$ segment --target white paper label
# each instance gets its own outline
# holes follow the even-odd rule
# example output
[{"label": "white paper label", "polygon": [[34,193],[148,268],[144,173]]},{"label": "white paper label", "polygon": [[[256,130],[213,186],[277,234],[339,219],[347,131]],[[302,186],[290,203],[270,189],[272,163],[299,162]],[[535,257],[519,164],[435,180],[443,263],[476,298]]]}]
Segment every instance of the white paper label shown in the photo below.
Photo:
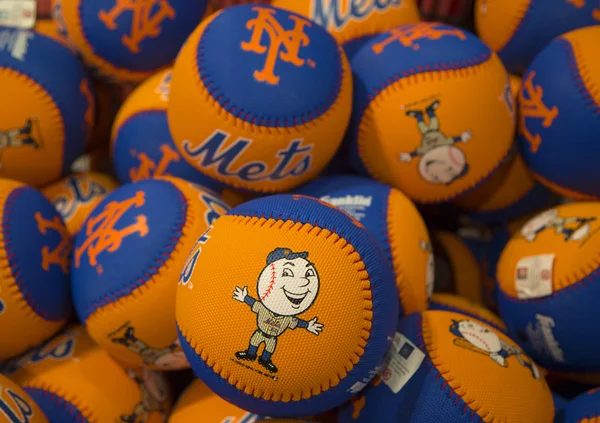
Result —
[{"label": "white paper label", "polygon": [[553,291],[552,286],[552,271],[555,254],[544,254],[535,256],[525,257],[517,263],[515,275],[515,281],[517,292],[518,299],[528,299],[545,297],[551,295]]},{"label": "white paper label", "polygon": [[0,0],[0,26],[19,28],[26,29],[30,29],[35,26],[36,20],[37,5],[36,0]]},{"label": "white paper label", "polygon": [[381,373],[381,380],[389,387],[392,392],[397,393],[401,390],[416,372],[425,358],[425,354],[413,343],[400,333],[396,333],[392,345],[386,357],[386,365]]}]

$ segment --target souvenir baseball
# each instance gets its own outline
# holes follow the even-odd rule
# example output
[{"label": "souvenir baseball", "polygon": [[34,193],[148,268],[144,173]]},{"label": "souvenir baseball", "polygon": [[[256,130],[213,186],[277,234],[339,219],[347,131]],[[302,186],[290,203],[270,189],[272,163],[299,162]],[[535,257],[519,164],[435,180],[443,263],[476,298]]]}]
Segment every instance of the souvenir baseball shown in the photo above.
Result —
[{"label": "souvenir baseball", "polygon": [[429,310],[438,310],[449,311],[463,314],[467,316],[475,318],[487,324],[497,330],[506,333],[506,327],[501,318],[478,303],[473,302],[469,300],[454,294],[440,293],[436,293],[432,295],[430,302]]},{"label": "souvenir baseball", "polygon": [[504,249],[497,265],[497,279],[499,286],[498,300],[500,313],[508,328],[508,332],[539,364],[552,371],[573,373],[583,375],[600,374],[600,326],[591,323],[598,308],[596,302],[600,295],[600,284],[597,279],[598,255],[600,240],[597,234],[600,229],[600,202],[582,202],[562,205],[543,211],[524,224],[519,232],[515,233]]},{"label": "souvenir baseball", "polygon": [[482,274],[477,259],[474,254],[464,242],[455,234],[450,231],[431,231],[431,239],[435,265],[434,292],[449,293],[453,293],[479,304],[482,302]]},{"label": "souvenir baseball", "polygon": [[578,396],[565,405],[561,413],[561,419],[556,421],[560,423],[592,423],[600,419],[600,388],[594,388]]},{"label": "souvenir baseball", "polygon": [[578,28],[600,24],[600,6],[597,1],[591,0],[475,0],[475,22],[478,35],[485,43],[495,50],[509,71],[519,74],[523,73],[535,56],[541,50],[557,36]]},{"label": "souvenir baseball", "polygon": [[403,193],[389,186],[358,176],[333,176],[318,179],[298,189],[298,193],[314,197],[341,209],[363,224],[368,231],[376,238],[393,268],[396,282],[400,296],[401,314],[405,315],[425,310],[434,287],[434,257],[428,232],[423,219],[414,205]]},{"label": "souvenir baseball", "polygon": [[387,365],[367,388],[340,409],[339,423],[386,423],[475,422],[553,423],[554,409],[550,390],[535,364],[514,341],[484,322],[462,314],[444,311],[426,311],[411,315],[400,320],[387,360]]},{"label": "souvenir baseball", "polygon": [[161,374],[144,368],[128,369],[123,368],[109,356],[107,352],[94,343],[82,326],[75,326],[67,329],[43,345],[13,360],[0,364],[0,371],[21,386],[37,404],[51,423],[102,422],[128,422],[161,423],[165,421],[171,407],[171,396],[169,386]]},{"label": "souvenir baseball", "polygon": [[354,99],[351,124],[349,130],[351,162],[356,170],[397,188],[417,203],[438,203],[452,200],[474,188],[492,174],[507,156],[513,143],[515,122],[513,101],[510,89],[509,76],[495,53],[473,35],[461,29],[440,23],[421,23],[398,27],[374,37],[361,47],[351,60],[354,79]]},{"label": "souvenir baseball", "polygon": [[295,12],[308,18],[327,29],[343,47],[349,58],[373,35],[386,31],[400,25],[416,23],[420,21],[419,10],[416,0],[369,0],[365,1],[347,0],[272,0],[271,5]]},{"label": "souvenir baseball", "polygon": [[35,186],[41,186],[55,181],[68,172],[72,162],[83,153],[86,140],[94,124],[95,101],[91,82],[77,58],[67,47],[53,37],[34,30],[5,28],[0,28],[0,35],[4,46],[0,51],[0,85],[3,89],[4,105],[0,110],[0,178],[9,178],[22,181]]},{"label": "souvenir baseball", "polygon": [[483,222],[496,223],[514,219],[558,203],[558,196],[541,184],[536,182],[530,173],[521,155],[516,153],[515,156],[508,159],[500,168],[478,187],[455,201],[456,205],[468,214],[472,218]]},{"label": "souvenir baseball", "polygon": [[182,48],[174,64],[167,114],[169,127],[176,146],[183,159],[206,175],[233,188],[268,193],[290,190],[315,177],[324,169],[340,145],[349,121],[352,98],[351,72],[343,50],[325,29],[306,18],[291,12],[265,5],[240,5],[220,10],[209,17],[191,34]]},{"label": "souvenir baseball", "polygon": [[[521,151],[528,166],[534,177],[560,195],[579,200],[600,198],[597,167],[593,160],[587,159],[595,156],[600,150],[597,141],[597,134],[600,129],[600,93],[597,88],[600,84],[600,59],[597,53],[598,40],[600,36],[600,24],[571,32],[555,39],[536,56],[524,75],[519,98],[519,142]],[[575,136],[576,142],[569,142]]]},{"label": "souvenir baseball", "polygon": [[216,194],[177,178],[163,177],[124,185],[108,195],[93,209],[76,238],[73,255],[72,287],[75,310],[93,339],[119,361],[131,367],[142,366],[154,369],[168,370],[185,368],[189,366],[179,345],[175,322],[175,295],[178,277],[189,253],[200,234],[229,208]]},{"label": "souvenir baseball", "polygon": [[1,210],[0,249],[1,264],[0,277],[0,361],[19,354],[49,338],[61,328],[69,318],[71,313],[71,303],[69,285],[69,259],[72,245],[68,231],[59,214],[48,200],[38,191],[22,183],[0,178],[0,206]]},{"label": "souvenir baseball", "polygon": [[171,63],[188,35],[200,22],[206,9],[207,0],[154,0],[146,1],[108,0],[53,0],[53,14],[60,31],[81,55],[83,59],[95,72],[112,81],[117,81],[138,83],[157,71]]},{"label": "souvenir baseball", "polygon": [[17,423],[23,422],[30,423],[48,423],[48,421],[43,413],[37,405],[23,389],[6,377],[0,374],[0,421],[10,423],[14,422]]},{"label": "souvenir baseball", "polygon": [[298,417],[322,413],[339,405],[361,390],[375,375],[390,345],[398,315],[398,294],[391,266],[376,241],[362,224],[340,209],[314,198],[298,195],[276,195],[247,202],[231,210],[217,220],[200,236],[183,269],[177,288],[176,315],[182,348],[196,375],[213,391],[233,404],[252,413],[274,417]]},{"label": "souvenir baseball", "polygon": [[93,209],[106,195],[117,187],[118,183],[110,176],[99,173],[91,172],[87,173],[74,174],[62,180],[44,188],[42,192],[46,198],[48,198],[57,210],[65,223],[71,236],[75,236],[82,226],[87,217]]}]

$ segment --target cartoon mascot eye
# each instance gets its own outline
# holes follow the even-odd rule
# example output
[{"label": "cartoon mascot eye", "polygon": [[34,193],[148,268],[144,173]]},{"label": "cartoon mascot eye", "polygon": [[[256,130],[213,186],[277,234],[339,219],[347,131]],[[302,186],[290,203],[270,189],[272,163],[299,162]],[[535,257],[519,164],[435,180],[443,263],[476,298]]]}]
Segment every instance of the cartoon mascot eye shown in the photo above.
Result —
[{"label": "cartoon mascot eye", "polygon": [[315,276],[315,272],[314,269],[307,269],[305,275],[306,278],[313,277]]},{"label": "cartoon mascot eye", "polygon": [[293,271],[292,270],[288,268],[284,268],[282,272],[282,276],[285,277],[294,277]]}]

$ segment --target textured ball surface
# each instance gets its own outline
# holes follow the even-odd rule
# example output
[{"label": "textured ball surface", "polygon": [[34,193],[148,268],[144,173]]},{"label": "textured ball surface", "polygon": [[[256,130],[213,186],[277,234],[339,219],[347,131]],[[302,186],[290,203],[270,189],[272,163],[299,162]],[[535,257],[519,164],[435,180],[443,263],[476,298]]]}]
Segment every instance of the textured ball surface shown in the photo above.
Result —
[{"label": "textured ball surface", "polygon": [[560,423],[593,423],[600,420],[600,388],[594,388],[578,396],[569,402],[564,408],[559,419],[556,420]]},{"label": "textured ball surface", "polygon": [[532,177],[521,155],[517,153],[514,157],[510,158],[493,174],[479,186],[455,201],[456,205],[469,214],[471,218],[484,222],[491,223],[502,222],[516,218],[553,205],[558,202],[558,197]]},{"label": "textured ball surface", "polygon": [[323,28],[304,17],[269,6],[240,5],[224,9],[210,16],[192,33],[178,55],[173,70],[170,101],[167,108],[169,125],[176,146],[184,159],[205,174],[232,187],[267,193],[292,189],[314,177],[325,167],[340,145],[349,120],[352,97],[351,74],[346,57],[334,38]]},{"label": "textured ball surface", "polygon": [[524,76],[519,98],[520,119],[519,126],[520,147],[525,160],[535,177],[557,193],[575,199],[592,199],[600,197],[600,187],[597,182],[597,167],[593,158],[600,153],[600,146],[597,141],[597,135],[600,130],[600,62],[597,48],[600,37],[600,24],[568,33],[554,40],[543,49],[531,64]]},{"label": "textured ball surface", "polygon": [[496,51],[510,72],[522,74],[538,52],[542,50],[553,38],[575,29],[600,23],[600,7],[598,3],[592,0],[476,0],[475,7],[475,20],[477,32],[483,41]]},{"label": "textured ball surface", "polygon": [[348,134],[350,139],[352,164],[358,170],[399,189],[416,202],[433,203],[451,200],[475,187],[496,169],[509,152],[514,137],[514,110],[508,75],[497,56],[475,36],[455,27],[434,23],[423,23],[399,27],[374,37],[355,54],[351,62],[354,78],[354,100],[351,125]]},{"label": "textured ball surface", "polygon": [[418,23],[420,19],[418,6],[416,0],[370,0],[359,2],[352,0],[273,0],[271,5],[295,12],[308,18],[327,29],[343,47],[347,55],[351,57],[369,37],[388,30],[400,25]]},{"label": "textured ball surface", "polygon": [[146,369],[126,370],[121,367],[87,335],[83,327],[75,326],[64,331],[45,344],[20,357],[0,365],[0,373],[4,373],[21,386],[40,407],[50,422],[72,423],[91,422],[134,422],[157,423],[164,422],[171,408],[171,396],[169,387],[162,374]]},{"label": "textured ball surface", "polygon": [[[542,212],[526,222],[507,244],[497,265],[497,278],[499,286],[499,308],[511,336],[519,341],[523,348],[543,366],[549,370],[579,373],[600,373],[600,366],[597,359],[600,351],[600,336],[595,335],[600,329],[589,321],[594,321],[600,290],[598,275],[598,252],[600,248],[600,238],[597,234],[600,227],[600,202],[582,202],[562,205]],[[580,337],[583,329],[586,334],[585,338]]]},{"label": "textured ball surface", "polygon": [[431,299],[429,307],[430,310],[437,310],[448,311],[462,314],[474,318],[487,324],[495,329],[504,333],[507,331],[506,326],[500,317],[495,314],[481,305],[454,294],[438,293],[434,293]]},{"label": "textured ball surface", "polygon": [[112,80],[127,82],[140,82],[158,70],[170,64],[188,35],[200,22],[206,9],[207,0],[150,0],[142,1],[106,0],[53,0],[53,15],[61,32],[81,55],[85,62],[99,74]]},{"label": "textured ball surface", "polygon": [[72,162],[83,153],[86,140],[94,124],[95,100],[91,82],[77,58],[65,45],[51,37],[35,31],[1,28],[0,34],[4,47],[0,52],[0,85],[7,100],[0,109],[0,177],[20,180],[35,186],[41,186],[55,181],[68,172]]},{"label": "textured ball surface", "polygon": [[71,236],[75,236],[79,231],[87,217],[93,209],[106,195],[117,187],[118,183],[110,176],[94,172],[74,174],[62,180],[44,188],[41,193],[52,203],[59,213],[64,221]]},{"label": "textured ball surface", "polygon": [[169,68],[154,75],[137,87],[122,105],[113,125],[111,141],[111,156],[117,177],[123,183],[134,182],[144,179],[168,175],[173,176],[206,186],[215,190],[219,189],[221,185],[199,171],[183,160],[174,143],[168,127],[167,116],[167,107],[170,95],[170,89],[172,70]]},{"label": "textured ball surface", "polygon": [[296,195],[278,195],[250,201],[233,209],[216,221],[199,239],[190,255],[179,282],[176,304],[176,315],[182,347],[195,373],[215,392],[234,404],[253,413],[275,417],[297,417],[324,412],[341,404],[365,386],[375,374],[389,346],[398,314],[398,294],[391,267],[376,241],[359,222],[337,208],[313,198]]},{"label": "textured ball surface", "polygon": [[21,353],[30,347],[37,345],[57,332],[69,318],[71,310],[71,303],[69,285],[69,262],[72,244],[68,231],[60,216],[49,201],[38,191],[21,183],[0,178],[0,206],[1,210],[0,251],[0,340],[0,361]]},{"label": "textured ball surface", "polygon": [[506,335],[483,322],[462,314],[443,311],[426,311],[403,318],[399,323],[389,357],[390,363],[370,385],[349,403],[339,410],[339,423],[370,423],[393,423],[401,421],[407,423],[451,422],[469,423],[474,421],[495,422],[553,423],[554,408],[550,390],[533,361]]},{"label": "textured ball surface", "polygon": [[6,377],[0,374],[0,413],[4,416],[3,421],[9,423],[15,422],[16,423],[24,422],[31,423],[48,423],[48,421],[43,413],[37,405],[23,389]]},{"label": "textured ball surface", "polygon": [[74,305],[80,319],[85,325],[92,338],[118,360],[130,366],[143,366],[155,369],[176,369],[189,367],[178,343],[175,321],[175,295],[179,274],[189,253],[200,234],[222,214],[230,208],[213,193],[179,179],[166,177],[159,179],[145,180],[122,186],[105,197],[89,216],[75,241],[72,282]]},{"label": "textured ball surface", "polygon": [[343,210],[351,215],[362,224],[376,238],[393,268],[396,282],[400,296],[401,314],[406,315],[426,309],[434,287],[434,257],[428,231],[422,218],[415,206],[403,193],[389,186],[359,176],[334,176],[318,179],[300,188],[298,193],[318,198]]}]

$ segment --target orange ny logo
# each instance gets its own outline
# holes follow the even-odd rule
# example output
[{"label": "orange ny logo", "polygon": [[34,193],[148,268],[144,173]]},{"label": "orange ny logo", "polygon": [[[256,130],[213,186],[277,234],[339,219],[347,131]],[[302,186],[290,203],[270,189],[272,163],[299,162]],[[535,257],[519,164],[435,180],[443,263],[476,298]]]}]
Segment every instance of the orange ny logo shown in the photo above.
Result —
[{"label": "orange ny logo", "polygon": [[[116,0],[115,6],[110,11],[100,10],[98,17],[110,31],[114,30],[118,27],[116,21],[124,12],[132,12],[132,20],[130,34],[122,36],[122,43],[133,53],[138,53],[140,50],[139,44],[145,39],[149,37],[157,37],[161,32],[161,24],[166,18],[173,19],[176,17],[175,11],[171,6],[168,0]],[[158,7],[154,14],[150,14],[155,7]]]},{"label": "orange ny logo", "polygon": [[165,175],[169,166],[173,162],[178,162],[180,158],[179,154],[166,144],[162,144],[160,148],[162,154],[158,163],[155,163],[149,156],[144,153],[136,153],[133,149],[130,153],[140,161],[139,167],[130,169],[129,174],[131,181],[134,182],[141,180]]},{"label": "orange ny logo", "polygon": [[51,265],[58,265],[64,273],[69,273],[69,268],[70,256],[72,245],[70,236],[66,227],[58,216],[54,216],[53,220],[46,220],[38,211],[34,216],[36,220],[39,232],[44,235],[46,235],[50,229],[57,232],[61,239],[57,246],[52,250],[47,246],[42,247],[42,267],[45,271],[49,271]]},{"label": "orange ny logo", "polygon": [[87,128],[92,128],[94,115],[94,109],[95,105],[94,103],[94,99],[87,80],[83,78],[80,84],[80,92],[85,98],[87,103],[87,107],[84,116],[85,123],[87,124]]},{"label": "orange ny logo", "polygon": [[534,85],[533,80],[535,76],[535,72],[531,71],[523,81],[521,91],[519,95],[519,100],[521,105],[520,124],[520,132],[525,139],[530,145],[530,151],[535,154],[538,150],[542,140],[540,134],[532,134],[528,129],[526,125],[526,119],[542,119],[542,127],[549,128],[559,113],[559,109],[555,106],[550,109],[543,103],[543,90],[541,86]]},{"label": "orange ny logo", "polygon": [[442,38],[445,36],[454,36],[462,40],[466,40],[466,35],[459,29],[438,29],[437,26],[429,24],[419,24],[392,29],[388,32],[389,37],[379,43],[374,44],[372,47],[373,52],[378,55],[382,53],[387,46],[396,42],[400,43],[405,47],[411,47],[415,50],[419,50],[420,46],[416,41],[425,39],[428,40],[437,40]]},{"label": "orange ny logo", "polygon": [[[257,18],[247,21],[246,28],[252,31],[250,42],[241,42],[241,50],[260,54],[266,54],[264,69],[254,71],[254,78],[258,81],[276,85],[281,79],[274,72],[278,59],[298,67],[302,66],[306,63],[311,67],[315,68],[315,63],[311,59],[306,60],[299,57],[300,48],[310,45],[310,40],[304,32],[305,27],[310,27],[311,23],[307,20],[290,14],[288,18],[294,22],[294,28],[286,32],[275,16],[276,10],[254,6],[253,10],[257,12]],[[261,41],[264,33],[268,35],[270,41],[268,45],[263,45]]]},{"label": "orange ny logo", "polygon": [[134,196],[128,199],[120,201],[113,201],[107,204],[102,212],[96,216],[88,219],[85,225],[85,234],[87,237],[82,245],[74,251],[75,267],[80,267],[83,254],[87,252],[89,260],[89,264],[96,267],[97,273],[101,274],[103,270],[102,266],[98,264],[97,258],[100,253],[105,252],[114,252],[118,250],[124,238],[137,233],[142,237],[146,236],[149,231],[147,224],[147,218],[143,215],[136,216],[135,222],[121,229],[116,229],[115,226],[124,215],[132,208],[139,208],[145,204],[145,193],[139,190]]},{"label": "orange ny logo", "polygon": [[[583,8],[586,4],[586,0],[566,0],[568,4],[569,3],[577,8]],[[595,8],[592,12],[592,14],[593,18],[599,21],[600,21],[600,8]]]}]

